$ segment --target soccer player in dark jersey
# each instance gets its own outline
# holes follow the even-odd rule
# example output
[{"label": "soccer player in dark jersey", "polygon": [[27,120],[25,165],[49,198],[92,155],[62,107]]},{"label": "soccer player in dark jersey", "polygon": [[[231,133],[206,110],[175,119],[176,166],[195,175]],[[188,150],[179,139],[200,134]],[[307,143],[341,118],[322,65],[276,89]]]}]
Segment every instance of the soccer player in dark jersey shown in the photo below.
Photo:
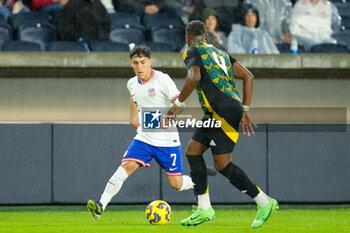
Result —
[{"label": "soccer player in dark jersey", "polygon": [[[181,221],[181,224],[185,226],[194,226],[213,219],[215,216],[215,212],[211,206],[208,189],[206,165],[202,154],[210,147],[213,155],[214,165],[215,169],[229,180],[231,184],[244,193],[250,196],[257,203],[258,209],[257,215],[251,226],[253,228],[259,228],[267,221],[273,211],[279,208],[276,200],[268,196],[257,186],[250,180],[244,171],[231,162],[232,152],[238,139],[238,132],[240,122],[243,134],[249,136],[254,133],[253,126],[257,127],[252,120],[249,111],[253,90],[253,83],[254,77],[245,67],[226,53],[205,42],[207,37],[204,24],[200,21],[196,20],[190,22],[186,28],[186,40],[188,47],[183,56],[187,71],[187,75],[184,86],[177,100],[169,111],[171,115],[176,114],[180,110],[178,106],[181,106],[194,89],[196,89],[200,103],[205,115],[203,120],[211,118],[222,121],[220,129],[206,128],[197,128],[192,138],[189,142],[186,150],[186,154],[191,170],[191,175],[192,179],[195,184],[194,191],[198,201],[198,206],[191,216]],[[243,79],[243,104],[235,85],[235,78]]]}]

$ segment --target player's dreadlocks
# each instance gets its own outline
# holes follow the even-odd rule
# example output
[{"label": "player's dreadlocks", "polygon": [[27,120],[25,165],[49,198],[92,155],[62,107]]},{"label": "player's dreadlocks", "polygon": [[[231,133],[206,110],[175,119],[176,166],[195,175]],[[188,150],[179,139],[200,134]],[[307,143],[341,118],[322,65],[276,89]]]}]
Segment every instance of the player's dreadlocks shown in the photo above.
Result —
[{"label": "player's dreadlocks", "polygon": [[205,26],[203,22],[198,20],[192,20],[186,27],[186,34],[191,37],[193,38],[200,37],[204,37],[206,32],[206,30]]}]

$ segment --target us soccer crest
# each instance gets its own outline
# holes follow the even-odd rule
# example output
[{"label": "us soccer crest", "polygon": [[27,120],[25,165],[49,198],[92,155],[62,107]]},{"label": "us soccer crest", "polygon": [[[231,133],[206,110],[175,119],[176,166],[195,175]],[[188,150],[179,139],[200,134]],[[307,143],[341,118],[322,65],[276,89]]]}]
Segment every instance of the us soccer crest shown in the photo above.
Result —
[{"label": "us soccer crest", "polygon": [[154,97],[156,95],[155,90],[155,88],[152,88],[148,89],[148,94],[150,97]]}]

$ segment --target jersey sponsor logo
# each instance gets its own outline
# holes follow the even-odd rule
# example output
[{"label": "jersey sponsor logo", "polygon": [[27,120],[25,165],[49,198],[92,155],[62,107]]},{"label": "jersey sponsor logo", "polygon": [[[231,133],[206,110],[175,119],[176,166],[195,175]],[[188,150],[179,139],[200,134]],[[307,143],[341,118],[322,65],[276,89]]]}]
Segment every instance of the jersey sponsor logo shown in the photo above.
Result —
[{"label": "jersey sponsor logo", "polygon": [[177,167],[175,168],[169,168],[169,171],[173,171],[177,169]]},{"label": "jersey sponsor logo", "polygon": [[155,111],[144,111],[143,114],[143,128],[146,129],[160,129],[161,127],[161,114],[159,110]]},{"label": "jersey sponsor logo", "polygon": [[148,96],[153,97],[156,95],[155,90],[155,88],[151,88],[149,89],[148,90]]}]

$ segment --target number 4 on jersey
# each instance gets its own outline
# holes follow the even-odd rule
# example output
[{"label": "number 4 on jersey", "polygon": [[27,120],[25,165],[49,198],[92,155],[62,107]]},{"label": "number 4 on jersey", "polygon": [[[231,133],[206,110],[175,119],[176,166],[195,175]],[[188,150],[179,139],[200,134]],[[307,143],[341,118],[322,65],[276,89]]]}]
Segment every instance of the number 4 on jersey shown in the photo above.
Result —
[{"label": "number 4 on jersey", "polygon": [[212,52],[212,56],[214,60],[225,73],[228,77],[229,76],[228,73],[226,66],[224,57],[222,56],[220,56],[220,62],[219,60],[216,53],[214,52]]}]

